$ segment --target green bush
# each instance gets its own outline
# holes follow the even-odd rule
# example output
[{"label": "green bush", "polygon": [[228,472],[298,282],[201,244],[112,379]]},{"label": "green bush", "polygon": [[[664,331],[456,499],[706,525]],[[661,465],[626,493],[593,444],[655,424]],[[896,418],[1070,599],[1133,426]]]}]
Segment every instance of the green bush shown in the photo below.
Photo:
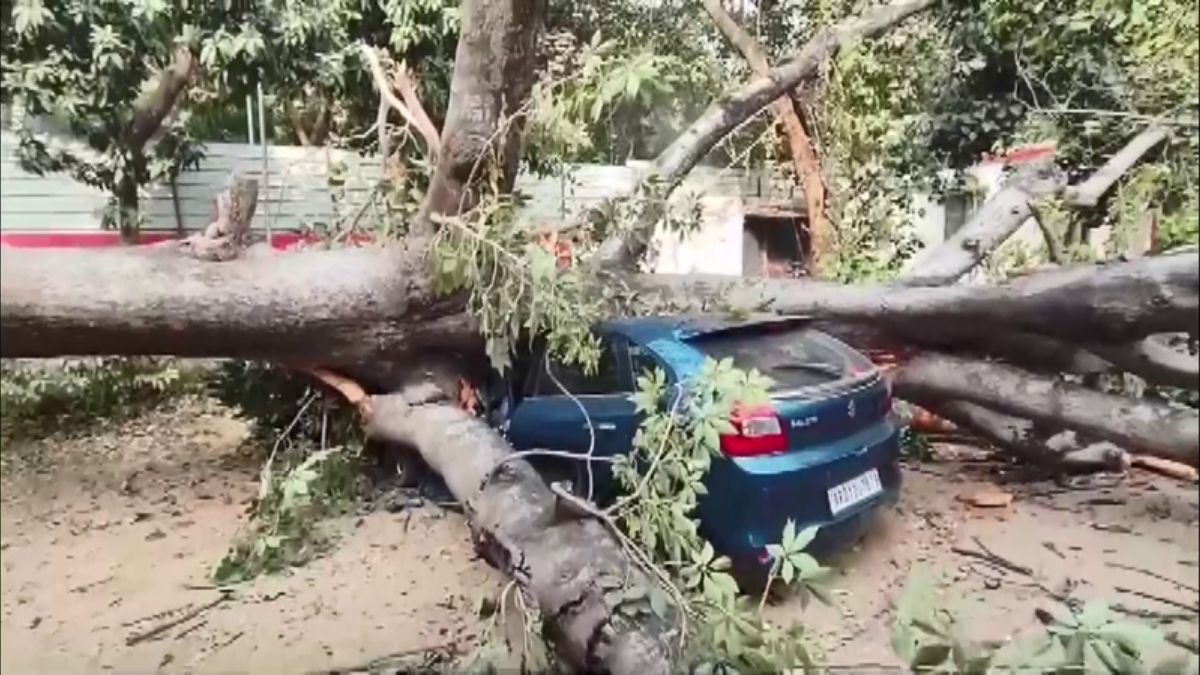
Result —
[{"label": "green bush", "polygon": [[48,432],[75,429],[97,421],[125,419],[177,397],[202,391],[205,377],[203,369],[182,367],[175,361],[141,357],[67,360],[53,364],[6,362],[0,372],[0,436],[41,436]]}]

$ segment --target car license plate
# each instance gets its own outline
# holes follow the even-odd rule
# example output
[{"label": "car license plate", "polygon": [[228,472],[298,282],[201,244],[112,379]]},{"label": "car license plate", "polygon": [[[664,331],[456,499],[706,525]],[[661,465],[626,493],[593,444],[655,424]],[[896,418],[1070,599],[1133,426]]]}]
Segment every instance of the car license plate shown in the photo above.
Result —
[{"label": "car license plate", "polygon": [[876,495],[882,492],[882,486],[877,469],[872,469],[848,481],[838,485],[828,490],[828,498],[832,515],[836,515],[842,511]]}]

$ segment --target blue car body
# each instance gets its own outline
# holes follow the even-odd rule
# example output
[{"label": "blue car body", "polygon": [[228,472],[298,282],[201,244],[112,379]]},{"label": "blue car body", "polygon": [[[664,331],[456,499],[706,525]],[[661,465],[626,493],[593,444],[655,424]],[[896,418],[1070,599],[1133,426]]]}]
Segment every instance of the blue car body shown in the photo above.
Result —
[{"label": "blue car body", "polygon": [[[822,525],[812,549],[821,556],[858,539],[868,514],[897,496],[901,481],[897,465],[900,432],[891,412],[890,390],[885,380],[865,357],[828,335],[796,325],[794,320],[733,324],[674,318],[642,318],[608,322],[597,329],[605,348],[598,374],[588,377],[558,365],[549,366],[536,352],[513,385],[500,422],[514,448],[588,452],[593,436],[580,405],[585,408],[595,434],[594,456],[612,456],[629,452],[640,421],[631,398],[637,375],[647,368],[662,368],[671,383],[685,383],[697,374],[707,358],[733,357],[736,367],[757,368],[780,383],[771,391],[772,405],[787,445],[765,455],[716,457],[706,480],[707,493],[698,504],[701,532],[723,554],[729,556],[742,579],[761,578],[770,562],[765,545],[778,542],[786,521],[792,518],[799,526]],[[593,462],[593,497],[602,504],[615,496],[608,464]],[[569,466],[578,490],[587,492],[580,461]]]}]

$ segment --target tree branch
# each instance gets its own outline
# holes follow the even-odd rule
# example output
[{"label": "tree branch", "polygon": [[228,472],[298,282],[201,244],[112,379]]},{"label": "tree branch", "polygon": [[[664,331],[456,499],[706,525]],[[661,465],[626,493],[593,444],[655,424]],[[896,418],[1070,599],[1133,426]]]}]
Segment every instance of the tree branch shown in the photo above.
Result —
[{"label": "tree branch", "polygon": [[451,493],[465,506],[477,550],[494,566],[514,579],[538,604],[548,634],[563,661],[582,672],[607,672],[616,675],[666,674],[672,672],[678,627],[655,615],[631,620],[618,611],[622,588],[650,588],[656,583],[647,577],[600,521],[581,516],[563,505],[526,460],[510,458],[513,452],[501,436],[479,419],[445,402],[421,400],[427,392],[438,392],[437,387],[410,388],[399,394],[371,397],[368,405],[358,404],[369,412],[365,426],[372,437],[415,447],[429,466],[442,476]]},{"label": "tree branch", "polygon": [[146,144],[158,129],[174,107],[180,95],[186,88],[190,82],[198,63],[194,54],[186,47],[178,47],[172,61],[160,74],[157,87],[152,92],[136,103],[125,137],[125,141],[134,153],[140,153]]},{"label": "tree branch", "polygon": [[1151,383],[1196,390],[1200,389],[1200,358],[1173,348],[1161,341],[1162,336],[1150,336],[1142,340],[1124,345],[1091,344],[1084,346],[1087,350],[1103,358],[1122,370],[1139,376]]},{"label": "tree branch", "polygon": [[[917,286],[934,286],[952,283],[967,273],[1014,234],[1026,220],[1037,215],[1033,203],[1040,197],[1062,192],[1067,201],[1076,205],[1094,205],[1102,195],[1144,155],[1167,136],[1160,127],[1151,127],[1134,138],[1082,184],[1066,188],[1066,176],[1048,161],[1020,170],[991,198],[983,205],[959,231],[939,245],[925,251],[914,260],[908,272],[901,277],[905,284]],[[1062,255],[1052,249],[1052,254]]]},{"label": "tree branch", "polygon": [[1132,458],[1122,449],[1108,442],[1081,446],[1077,444],[1062,449],[1053,443],[1047,443],[1030,420],[1013,417],[975,404],[962,401],[931,401],[922,403],[942,417],[954,423],[961,428],[976,433],[984,440],[1026,462],[1057,467],[1091,470],[1102,469],[1113,471],[1123,471],[1128,468]]},{"label": "tree branch", "polygon": [[1181,253],[1097,266],[1079,266],[1036,273],[994,286],[898,287],[893,285],[849,286],[826,282],[784,279],[735,279],[714,275],[644,275],[628,277],[625,282],[642,306],[701,312],[727,311],[760,312],[834,320],[875,322],[881,325],[923,331],[937,331],[940,324],[956,326],[953,330],[1019,330],[1080,343],[1124,344],[1161,332],[1195,332],[1200,303],[1200,274],[1193,254]]},{"label": "tree branch", "polygon": [[393,82],[387,77],[379,57],[374,48],[363,43],[361,49],[381,98],[391,108],[397,111],[406,121],[414,126],[425,140],[431,156],[436,157],[440,150],[441,143],[438,130],[429,118],[414,89],[404,66],[400,66],[396,71],[395,86],[399,88],[405,101],[398,99],[393,91]]},{"label": "tree branch", "polygon": [[1082,207],[1093,207],[1097,205],[1104,194],[1148,152],[1168,138],[1168,130],[1164,127],[1155,125],[1149,127],[1136,136],[1085,181],[1078,185],[1065,188],[1063,198],[1071,204]]},{"label": "tree branch", "polygon": [[[670,192],[703,157],[740,124],[818,72],[821,65],[845,44],[882,33],[914,14],[933,6],[937,0],[904,0],[865,11],[862,15],[822,29],[802,49],[798,55],[770,70],[768,75],[756,79],[732,94],[716,101],[657,157],[651,170],[639,183],[639,188],[658,182],[663,182]],[[630,269],[644,253],[658,217],[652,209],[616,242],[607,243],[598,255],[605,267]]]},{"label": "tree branch", "polygon": [[499,192],[510,192],[518,170],[526,104],[536,76],[531,60],[542,29],[547,7],[546,0],[493,0],[488,2],[466,2],[462,3],[460,36],[456,50],[450,95],[442,131],[441,148],[428,191],[410,231],[425,235],[436,231],[434,216],[454,216],[474,209],[481,196],[479,186],[493,176]]},{"label": "tree branch", "polygon": [[[771,108],[776,120],[784,130],[797,180],[800,184],[805,196],[807,224],[810,232],[812,259],[809,266],[815,271],[822,255],[827,251],[831,237],[830,224],[825,215],[825,193],[819,161],[809,136],[789,96],[782,96],[771,103]],[[757,76],[766,77],[770,75],[770,63],[757,42],[725,10],[720,0],[702,0],[703,5],[722,34],[743,56]]]},{"label": "tree branch", "polygon": [[1107,394],[1006,366],[945,356],[925,355],[911,361],[898,371],[893,379],[898,397],[923,399],[962,400],[1049,425],[1069,428],[1111,441],[1131,450],[1196,465],[1200,459],[1200,416],[1196,411],[1146,399],[1139,400]]}]

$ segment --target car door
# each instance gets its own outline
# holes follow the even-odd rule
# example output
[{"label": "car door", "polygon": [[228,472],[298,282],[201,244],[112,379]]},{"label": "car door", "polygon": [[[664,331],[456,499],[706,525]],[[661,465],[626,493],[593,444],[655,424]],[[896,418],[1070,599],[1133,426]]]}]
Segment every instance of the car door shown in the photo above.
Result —
[{"label": "car door", "polygon": [[[581,368],[548,361],[543,355],[530,371],[522,398],[509,416],[508,435],[514,447],[520,450],[543,449],[585,454],[591,449],[594,457],[609,457],[628,452],[637,427],[627,345],[620,337],[608,336],[603,340],[600,361],[595,374],[585,374]],[[608,463],[593,463],[593,479],[597,498],[607,493],[611,477]],[[537,462],[559,468],[568,467],[568,477],[586,480],[586,464],[578,460]]]}]

